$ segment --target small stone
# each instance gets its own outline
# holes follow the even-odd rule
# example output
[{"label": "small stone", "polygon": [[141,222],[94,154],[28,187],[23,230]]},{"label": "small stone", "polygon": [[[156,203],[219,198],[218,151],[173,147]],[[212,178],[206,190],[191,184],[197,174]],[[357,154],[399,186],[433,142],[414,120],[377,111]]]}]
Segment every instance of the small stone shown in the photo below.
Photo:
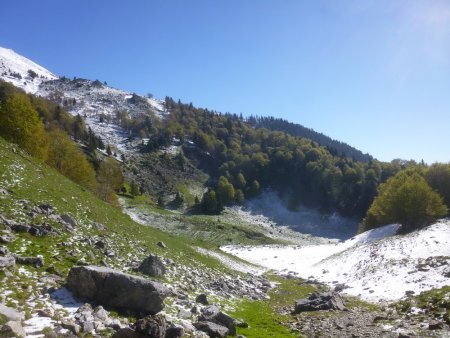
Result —
[{"label": "small stone", "polygon": [[51,308],[45,308],[47,309],[42,309],[38,311],[38,315],[41,317],[45,317],[52,318],[54,315],[54,310]]},{"label": "small stone", "polygon": [[67,329],[76,335],[80,333],[80,326],[72,321],[70,320],[63,319],[61,322],[61,326],[66,329]]},{"label": "small stone", "polygon": [[60,216],[61,218],[64,222],[72,227],[76,227],[76,223],[74,219],[68,214],[64,214]]},{"label": "small stone", "polygon": [[184,336],[184,328],[180,326],[172,326],[168,328],[167,327],[166,333],[164,338],[180,338]]},{"label": "small stone", "polygon": [[432,320],[430,320],[428,324],[428,329],[431,330],[435,330],[442,329],[443,327],[443,323],[438,321]]},{"label": "small stone", "polygon": [[209,304],[207,299],[207,295],[205,294],[199,294],[196,298],[196,302],[201,304],[203,305],[207,305]]},{"label": "small stone", "polygon": [[157,241],[157,246],[162,247],[160,248],[166,249],[167,247],[167,246],[164,242],[160,241],[158,243]]}]

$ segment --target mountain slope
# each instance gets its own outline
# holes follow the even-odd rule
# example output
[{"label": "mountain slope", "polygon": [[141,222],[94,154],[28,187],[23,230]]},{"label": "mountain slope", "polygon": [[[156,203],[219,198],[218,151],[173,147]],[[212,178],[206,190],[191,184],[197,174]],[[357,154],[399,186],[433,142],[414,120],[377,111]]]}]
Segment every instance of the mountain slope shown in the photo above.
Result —
[{"label": "mountain slope", "polygon": [[57,79],[55,75],[43,67],[28,59],[14,52],[13,50],[0,47],[0,72],[1,78],[30,93],[35,93],[38,91],[40,84],[46,81]]}]

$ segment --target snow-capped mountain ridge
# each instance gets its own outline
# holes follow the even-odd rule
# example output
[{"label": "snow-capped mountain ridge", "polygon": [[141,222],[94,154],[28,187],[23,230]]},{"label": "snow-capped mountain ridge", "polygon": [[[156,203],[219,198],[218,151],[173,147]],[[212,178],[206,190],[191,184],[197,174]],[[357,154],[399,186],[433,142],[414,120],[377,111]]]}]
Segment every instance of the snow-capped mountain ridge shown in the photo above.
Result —
[{"label": "snow-capped mountain ridge", "polygon": [[48,70],[32,61],[16,53],[12,50],[0,47],[0,78],[30,93],[47,98],[65,108],[69,113],[83,117],[86,123],[93,131],[98,136],[107,144],[111,146],[117,155],[131,151],[133,147],[128,135],[117,123],[115,119],[117,111],[126,112],[130,117],[145,116],[164,118],[168,113],[165,108],[164,101],[142,96],[122,90],[113,88],[97,80],[71,79],[64,77],[58,77]]},{"label": "snow-capped mountain ridge", "polygon": [[16,53],[10,49],[0,47],[0,75],[2,79],[13,84],[18,87],[23,89],[27,92],[35,94],[38,90],[40,85],[45,81],[57,79],[57,76],[48,70],[34,62]]}]

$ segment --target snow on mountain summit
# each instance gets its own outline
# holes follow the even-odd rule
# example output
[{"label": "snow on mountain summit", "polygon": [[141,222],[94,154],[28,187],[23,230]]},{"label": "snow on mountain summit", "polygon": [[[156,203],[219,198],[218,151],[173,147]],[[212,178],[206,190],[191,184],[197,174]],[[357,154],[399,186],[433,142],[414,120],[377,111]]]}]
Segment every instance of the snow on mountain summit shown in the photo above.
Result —
[{"label": "snow on mountain summit", "polygon": [[0,47],[0,78],[15,85],[17,87],[21,88],[30,93],[36,93],[38,90],[41,83],[45,81],[57,79],[55,75],[48,70],[32,61],[16,53],[10,49]]},{"label": "snow on mountain summit", "polygon": [[124,153],[134,147],[129,141],[129,136],[118,124],[116,117],[117,112],[126,112],[130,117],[145,116],[155,116],[161,118],[166,116],[167,112],[163,101],[110,87],[104,81],[75,78],[71,79],[64,77],[58,77],[45,68],[7,48],[0,47],[0,78],[30,93],[44,97],[61,106],[73,115],[80,115],[95,134],[112,147],[117,154]]}]

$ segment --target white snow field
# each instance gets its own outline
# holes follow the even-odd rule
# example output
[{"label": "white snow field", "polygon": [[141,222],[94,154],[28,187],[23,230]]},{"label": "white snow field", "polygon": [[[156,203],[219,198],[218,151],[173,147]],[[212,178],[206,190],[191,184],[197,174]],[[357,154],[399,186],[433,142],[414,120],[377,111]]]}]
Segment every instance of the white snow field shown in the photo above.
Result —
[{"label": "white snow field", "polygon": [[[45,81],[56,79],[57,77],[52,73],[46,69],[30,60],[16,53],[10,49],[0,47],[0,75],[2,79],[13,84],[17,87],[24,89],[25,91],[33,94],[37,92],[40,84]],[[29,69],[38,75],[33,79],[28,73]],[[17,75],[20,74],[20,77]]]},{"label": "white snow field", "polygon": [[222,246],[222,250],[252,263],[257,264],[283,274],[290,274],[304,278],[313,278],[332,286],[338,284],[344,284],[348,287],[343,291],[350,295],[359,296],[368,301],[374,302],[386,300],[397,300],[405,296],[405,292],[413,292],[417,294],[423,291],[450,285],[450,278],[448,278],[450,258],[450,220],[442,220],[421,230],[405,235],[395,235],[399,225],[395,224],[368,231],[343,242],[335,244],[300,246]]}]

